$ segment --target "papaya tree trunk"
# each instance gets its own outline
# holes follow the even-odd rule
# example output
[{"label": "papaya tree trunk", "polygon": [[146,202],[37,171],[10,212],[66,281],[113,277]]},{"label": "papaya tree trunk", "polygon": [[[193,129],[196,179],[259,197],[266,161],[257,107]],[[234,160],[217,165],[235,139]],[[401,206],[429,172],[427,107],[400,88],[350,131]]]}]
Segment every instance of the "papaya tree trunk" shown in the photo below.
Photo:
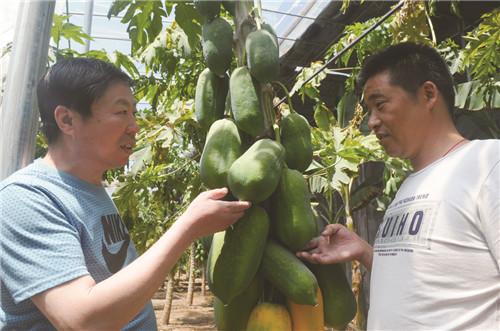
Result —
[{"label": "papaya tree trunk", "polygon": [[206,296],[206,265],[205,260],[202,264],[201,273],[202,273],[201,284],[201,294],[202,296]]},{"label": "papaya tree trunk", "polygon": [[181,268],[180,265],[177,269],[175,278],[176,280],[177,281],[181,279]]},{"label": "papaya tree trunk", "polygon": [[[362,279],[360,267],[360,263],[356,260],[351,262],[352,274],[352,288],[356,301],[357,309],[356,314],[354,320],[354,325],[356,329],[361,330],[365,329],[365,315],[363,311],[361,303],[361,291]],[[351,195],[351,191],[353,180],[351,178],[350,184],[342,186],[342,194],[345,208],[346,220],[346,226],[352,231],[354,231],[354,222],[352,216],[351,203],[350,199]]]},{"label": "papaya tree trunk", "polygon": [[253,5],[252,1],[235,1],[235,15],[233,19],[236,28],[235,35],[235,44],[234,44],[237,61],[238,66],[243,66],[245,63],[245,44],[246,36],[252,31],[253,27],[253,23],[250,19],[249,12]]},{"label": "papaya tree trunk", "polygon": [[190,307],[193,303],[193,298],[195,277],[195,245],[193,242],[190,247],[189,269],[188,287],[187,294],[187,302]]},{"label": "papaya tree trunk", "polygon": [[166,293],[165,298],[164,306],[160,317],[160,321],[162,325],[168,325],[169,323],[170,316],[173,298],[174,287],[175,279],[174,273],[170,273],[167,277]]},{"label": "papaya tree trunk", "polygon": [[357,261],[352,261],[352,287],[354,295],[356,299],[356,308],[357,306],[356,314],[354,318],[354,324],[358,330],[366,330],[366,320],[362,303],[362,277],[360,267],[360,263]]}]

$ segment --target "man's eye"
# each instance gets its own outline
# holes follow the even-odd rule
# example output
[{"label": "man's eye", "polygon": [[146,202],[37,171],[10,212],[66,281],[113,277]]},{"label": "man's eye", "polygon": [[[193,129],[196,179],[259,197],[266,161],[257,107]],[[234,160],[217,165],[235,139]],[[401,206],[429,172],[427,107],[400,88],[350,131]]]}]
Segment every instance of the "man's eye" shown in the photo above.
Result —
[{"label": "man's eye", "polygon": [[376,107],[378,110],[382,109],[385,103],[386,102],[379,102],[381,103],[377,103],[376,106]]}]

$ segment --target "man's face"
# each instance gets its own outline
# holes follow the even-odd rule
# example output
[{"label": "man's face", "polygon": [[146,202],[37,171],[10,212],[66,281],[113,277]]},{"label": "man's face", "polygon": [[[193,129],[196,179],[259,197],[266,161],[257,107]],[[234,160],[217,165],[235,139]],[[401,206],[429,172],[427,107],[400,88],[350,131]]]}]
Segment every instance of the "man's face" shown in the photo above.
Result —
[{"label": "man's face", "polygon": [[368,126],[376,135],[381,144],[389,155],[394,156],[411,159],[418,153],[420,137],[424,134],[423,128],[426,124],[423,120],[424,112],[422,101],[418,91],[416,97],[407,92],[401,87],[391,84],[390,79],[390,75],[386,70],[368,79],[364,87],[363,100],[369,115]]},{"label": "man's face", "polygon": [[135,135],[139,129],[135,120],[136,102],[129,86],[124,83],[116,83],[109,86],[103,96],[95,101],[91,106],[91,116],[85,120],[78,116],[76,127],[75,142],[81,158],[92,162],[92,167],[106,170],[120,167],[126,164],[131,153],[135,145]]}]

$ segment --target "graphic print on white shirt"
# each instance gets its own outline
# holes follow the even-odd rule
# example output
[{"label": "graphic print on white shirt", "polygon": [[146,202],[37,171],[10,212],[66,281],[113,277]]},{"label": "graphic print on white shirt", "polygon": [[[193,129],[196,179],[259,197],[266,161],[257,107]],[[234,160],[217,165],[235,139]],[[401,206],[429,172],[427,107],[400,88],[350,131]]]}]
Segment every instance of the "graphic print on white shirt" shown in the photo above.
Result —
[{"label": "graphic print on white shirt", "polygon": [[[379,228],[376,236],[374,252],[379,255],[385,255],[394,256],[402,252],[409,253],[413,252],[413,247],[418,246],[422,248],[430,249],[430,235],[436,220],[437,211],[439,207],[439,201],[428,201],[414,202],[417,200],[428,198],[429,194],[422,194],[424,195],[414,196],[397,203],[397,207],[393,207],[386,212],[383,223]],[[413,202],[410,204],[404,204],[406,203]]]}]

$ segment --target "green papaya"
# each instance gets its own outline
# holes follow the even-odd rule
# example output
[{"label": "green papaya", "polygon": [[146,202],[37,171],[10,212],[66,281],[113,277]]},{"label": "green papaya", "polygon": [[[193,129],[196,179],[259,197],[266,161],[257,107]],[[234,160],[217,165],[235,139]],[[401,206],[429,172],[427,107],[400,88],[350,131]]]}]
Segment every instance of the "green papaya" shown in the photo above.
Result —
[{"label": "green papaya", "polygon": [[261,202],[270,197],[276,188],[279,182],[284,163],[284,148],[278,142],[266,138],[257,141],[234,162],[228,172],[228,185],[231,191],[238,199],[243,200],[251,201],[255,203]]},{"label": "green papaya", "polygon": [[208,68],[205,68],[201,73],[198,78],[195,94],[195,115],[196,119],[200,124],[204,130],[208,130],[212,123],[223,117],[225,109],[225,100],[228,93],[229,84],[228,83],[229,80],[227,74],[222,77],[219,77]]},{"label": "green papaya", "polygon": [[279,50],[277,46],[276,39],[270,32],[264,29],[251,32],[247,37],[245,42],[245,46],[247,57],[247,64],[252,75],[254,77],[261,83],[265,83],[278,80],[279,76]]},{"label": "green papaya", "polygon": [[276,45],[276,46],[279,49],[278,39],[276,33],[270,24],[264,22],[263,24],[262,22],[261,28],[268,31],[274,38]]},{"label": "green papaya", "polygon": [[223,18],[218,17],[202,25],[202,49],[204,58],[208,68],[221,77],[231,65],[232,53],[233,33],[231,25]]},{"label": "green papaya", "polygon": [[311,239],[317,235],[317,228],[315,219],[310,202],[310,193],[306,182],[302,174],[298,170],[289,169],[285,167],[282,172],[280,181],[272,197],[273,212],[272,219],[273,219],[274,233],[285,246],[294,252],[302,249]]},{"label": "green papaya", "polygon": [[256,205],[246,210],[243,217],[230,228],[226,230],[224,241],[221,252],[216,262],[213,272],[213,294],[226,304],[230,303],[237,296],[247,288],[259,269],[264,249],[263,243],[266,241],[269,229],[269,217],[264,209]]},{"label": "green papaya", "polygon": [[324,316],[325,324],[339,330],[344,329],[347,324],[353,319],[356,314],[356,300],[341,264],[331,264],[327,265],[317,264],[307,264],[314,274],[319,284],[323,298]]},{"label": "green papaya", "polygon": [[220,331],[228,331],[245,330],[251,312],[261,296],[263,285],[263,280],[261,276],[257,274],[246,289],[240,294],[232,300],[232,302],[226,305],[218,298],[214,296],[214,304],[213,302],[216,327]]},{"label": "green papaya", "polygon": [[208,285],[211,291],[215,290],[214,289],[213,281],[213,277],[215,265],[220,254],[224,243],[225,231],[220,231],[213,235],[212,241],[207,260],[207,279]]},{"label": "green papaya", "polygon": [[193,2],[195,8],[200,15],[204,20],[205,21],[209,21],[213,19],[217,16],[219,15],[221,1],[211,0],[194,0]]},{"label": "green papaya", "polygon": [[203,183],[209,188],[214,188],[227,187],[227,174],[233,162],[243,153],[242,144],[237,128],[233,121],[226,119],[221,119],[214,122],[211,126],[207,135],[205,144],[200,161],[200,176]]},{"label": "green papaya", "polygon": [[254,138],[263,134],[265,130],[265,126],[264,115],[260,107],[260,102],[258,94],[258,88],[254,82],[248,68],[243,66],[235,69],[231,75],[229,84],[232,113],[236,124],[241,130],[249,134]]},{"label": "green papaya", "polygon": [[301,172],[305,171],[309,166],[312,160],[313,152],[311,137],[311,129],[306,119],[298,113],[293,112],[281,118],[280,129],[281,142],[285,148],[286,154],[286,163],[289,168],[295,169]]},{"label": "green papaya", "polygon": [[313,273],[307,268],[305,264],[292,253],[284,247],[272,240],[268,240],[265,246],[261,267],[264,276],[271,284],[277,288],[289,299],[298,304],[307,305],[317,305],[317,300],[316,295],[318,287],[317,281]]}]

